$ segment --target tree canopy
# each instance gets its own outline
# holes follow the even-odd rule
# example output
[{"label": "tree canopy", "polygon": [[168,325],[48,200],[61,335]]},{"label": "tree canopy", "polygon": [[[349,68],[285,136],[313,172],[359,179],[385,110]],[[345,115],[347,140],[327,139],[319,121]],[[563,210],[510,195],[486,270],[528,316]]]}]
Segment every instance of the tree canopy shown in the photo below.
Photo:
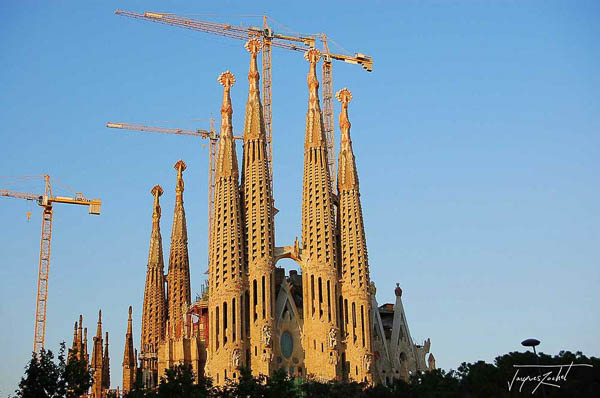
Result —
[{"label": "tree canopy", "polygon": [[[562,351],[557,355],[539,354],[539,358],[530,352],[513,352],[499,356],[491,363],[480,361],[472,363],[462,363],[457,370],[445,371],[441,369],[416,374],[407,382],[395,380],[388,386],[381,385],[369,386],[364,383],[347,382],[338,380],[324,382],[309,378],[292,378],[281,368],[269,377],[252,375],[249,369],[241,368],[238,379],[228,381],[224,386],[213,386],[211,379],[200,377],[197,381],[191,366],[179,365],[168,369],[155,390],[144,389],[140,376],[132,389],[123,397],[128,398],[277,398],[281,397],[298,398],[326,397],[341,398],[382,398],[405,397],[409,398],[432,397],[513,397],[526,395],[536,397],[545,396],[549,398],[568,396],[600,396],[600,359],[586,356],[579,352]],[[62,342],[57,363],[52,352],[43,350],[39,355],[33,355],[25,369],[25,373],[15,393],[15,398],[77,398],[91,386],[92,376],[85,363],[74,358],[66,363],[64,356],[64,344]],[[531,394],[540,381],[534,378],[548,374],[550,368],[554,374],[546,376],[546,383],[560,371],[564,377],[551,382],[559,387],[541,385]],[[568,369],[571,362],[580,366]],[[537,369],[538,362],[546,367]],[[527,365],[532,367],[520,368],[515,366]]]},{"label": "tree canopy", "polygon": [[72,358],[67,363],[65,360],[65,344],[63,341],[60,346],[58,358],[58,363],[55,362],[54,355],[51,350],[42,349],[39,354],[32,353],[32,357],[25,368],[25,373],[21,380],[15,393],[15,397],[20,398],[74,398],[79,397],[84,393],[88,391],[92,383],[92,376],[88,368],[85,360],[77,360],[76,353],[72,353]]}]

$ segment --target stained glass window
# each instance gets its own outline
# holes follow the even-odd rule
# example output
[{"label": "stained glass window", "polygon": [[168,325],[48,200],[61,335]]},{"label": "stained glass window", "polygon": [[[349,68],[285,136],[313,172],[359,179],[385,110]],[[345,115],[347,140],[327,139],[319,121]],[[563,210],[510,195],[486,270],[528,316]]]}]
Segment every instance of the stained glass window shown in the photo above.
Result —
[{"label": "stained glass window", "polygon": [[291,335],[288,331],[285,331],[281,336],[280,340],[281,352],[283,356],[287,359],[291,357],[293,350],[293,339]]}]

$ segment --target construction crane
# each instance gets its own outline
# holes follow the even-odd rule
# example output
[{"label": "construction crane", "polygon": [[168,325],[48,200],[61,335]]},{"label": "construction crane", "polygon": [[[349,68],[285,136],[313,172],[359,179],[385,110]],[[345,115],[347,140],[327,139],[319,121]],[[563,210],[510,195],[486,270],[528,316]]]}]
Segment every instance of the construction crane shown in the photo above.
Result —
[{"label": "construction crane", "polygon": [[44,348],[48,287],[48,280],[50,261],[50,254],[52,231],[53,205],[56,203],[88,206],[88,214],[99,215],[101,207],[101,199],[87,199],[82,193],[76,193],[75,197],[53,196],[49,175],[44,175],[45,185],[45,191],[43,195],[37,194],[11,191],[7,190],[0,190],[0,196],[10,197],[34,201],[43,208],[42,227],[39,264],[34,337],[34,353],[38,353]]},{"label": "construction crane", "polygon": [[[215,180],[214,178],[216,165],[217,145],[219,135],[214,128],[214,119],[210,117],[210,130],[199,129],[193,130],[188,130],[176,128],[169,128],[127,123],[118,123],[108,122],[105,127],[113,128],[149,132],[193,136],[209,140],[209,163],[208,168],[209,172],[208,197],[208,226],[209,248],[212,237],[212,217],[214,205],[214,194]],[[234,136],[234,139],[242,140],[244,138],[239,136]]]},{"label": "construction crane", "polygon": [[263,111],[267,141],[267,154],[271,179],[271,190],[273,186],[272,153],[272,108],[271,85],[271,47],[276,47],[294,51],[305,52],[314,47],[318,36],[322,43],[321,56],[323,60],[322,72],[323,76],[323,113],[324,127],[328,144],[328,162],[331,179],[335,180],[335,149],[334,126],[333,99],[332,60],[338,60],[348,63],[360,65],[370,73],[374,67],[372,58],[361,53],[356,53],[352,56],[330,53],[326,34],[308,35],[293,35],[276,33],[268,26],[268,16],[262,15],[262,28],[254,27],[235,26],[230,24],[207,22],[179,16],[171,13],[149,12],[142,14],[129,11],[116,10],[115,14],[119,15],[203,32],[238,39],[245,40],[254,37],[262,39],[262,70],[263,82],[262,86],[263,104]]}]

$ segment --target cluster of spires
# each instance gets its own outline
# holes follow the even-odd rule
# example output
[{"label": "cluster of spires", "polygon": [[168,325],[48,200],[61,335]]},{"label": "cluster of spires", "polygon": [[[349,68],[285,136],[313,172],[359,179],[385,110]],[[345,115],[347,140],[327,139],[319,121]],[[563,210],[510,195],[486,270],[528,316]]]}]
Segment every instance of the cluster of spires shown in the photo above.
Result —
[{"label": "cluster of spires", "polygon": [[[177,172],[175,204],[171,238],[168,273],[164,275],[164,266],[162,240],[160,229],[160,220],[161,216],[160,197],[164,192],[160,185],[153,186],[151,193],[154,198],[151,235],[144,296],[141,337],[140,363],[144,385],[153,386],[158,383],[158,355],[159,345],[167,339],[179,338],[190,333],[186,326],[187,307],[191,304],[191,296],[187,229],[183,198],[184,186],[183,173],[187,166],[183,160],[178,160],[174,166]],[[126,344],[126,352],[133,350]]]},{"label": "cluster of spires", "polygon": [[[255,374],[270,374],[274,368],[272,336],[275,329],[274,302],[274,279],[275,257],[273,196],[266,153],[266,138],[258,83],[257,54],[260,50],[260,42],[252,38],[245,46],[251,56],[248,78],[249,87],[244,126],[244,142],[241,183],[232,131],[230,90],[236,78],[228,71],[220,75],[218,80],[224,87],[223,95],[221,137],[218,149],[212,232],[209,267],[209,309],[210,331],[206,372],[218,384],[236,376],[237,366],[246,365]],[[342,106],[340,125],[342,131],[337,196],[332,191],[332,177],[329,173],[327,146],[319,100],[316,66],[322,56],[318,50],[312,49],[304,54],[310,65],[308,77],[309,99],[306,123],[302,210],[302,248],[295,244],[296,252],[283,254],[297,259],[303,270],[303,346],[307,372],[326,379],[332,379],[349,373],[349,369],[356,369],[350,376],[353,380],[370,381],[372,357],[370,330],[370,303],[368,262],[357,174],[350,136],[350,126],[347,109],[352,96],[348,89],[340,90],[336,95]]]},{"label": "cluster of spires", "polygon": [[90,398],[104,398],[110,386],[110,369],[109,346],[109,333],[105,332],[105,338],[103,341],[102,332],[102,322],[101,318],[102,314],[101,309],[98,316],[97,331],[96,335],[93,339],[93,343],[91,361],[87,350],[87,328],[83,328],[83,318],[81,314],[79,317],[79,322],[75,321],[72,347],[68,351],[68,363],[75,361],[83,362],[86,368],[92,371],[93,383],[91,390]]},{"label": "cluster of spires", "polygon": [[[209,333],[205,373],[219,383],[234,375],[240,365],[249,366],[254,374],[270,374],[276,366],[273,362],[272,335],[275,328],[274,309],[275,299],[274,276],[275,263],[274,210],[266,148],[266,137],[260,97],[257,55],[261,48],[261,42],[252,38],[245,46],[250,53],[249,88],[244,127],[244,149],[241,182],[233,134],[230,90],[236,79],[228,70],[217,78],[223,86],[221,133],[216,163],[212,240],[209,249]],[[304,321],[303,345],[305,352],[306,372],[331,379],[341,376],[340,360],[356,369],[357,381],[370,381],[371,350],[368,264],[355,161],[349,131],[348,104],[353,97],[348,89],[341,90],[335,95],[341,103],[340,126],[342,133],[338,174],[338,196],[333,194],[327,159],[327,145],[319,101],[316,65],[322,55],[316,48],[304,53],[310,64],[308,78],[309,100],[306,124],[302,211],[302,246],[296,245],[296,257],[303,269]],[[168,271],[165,276],[160,221],[161,216],[160,197],[164,191],[158,184],[151,191],[154,200],[143,309],[139,360],[142,378],[146,386],[155,386],[158,381],[158,352],[160,343],[186,333],[186,311],[191,302],[187,231],[183,200],[185,163],[181,159],[173,166],[177,171],[176,195]],[[91,364],[95,377],[92,398],[101,398],[110,384],[108,361],[108,332],[104,352],[103,345],[100,313]],[[123,392],[130,390],[137,377],[138,359],[133,344],[131,311],[130,307],[123,362]],[[81,340],[81,317],[78,329],[76,322],[73,353],[84,352],[83,357],[88,360],[85,344]]]}]

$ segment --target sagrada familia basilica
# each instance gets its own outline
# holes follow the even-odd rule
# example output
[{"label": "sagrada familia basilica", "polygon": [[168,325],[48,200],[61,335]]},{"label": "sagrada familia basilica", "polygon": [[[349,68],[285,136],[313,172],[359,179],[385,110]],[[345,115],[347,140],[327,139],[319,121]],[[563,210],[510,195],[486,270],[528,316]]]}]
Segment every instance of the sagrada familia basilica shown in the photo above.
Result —
[{"label": "sagrada familia basilica", "polygon": [[[209,259],[208,284],[194,303],[191,296],[187,230],[183,196],[185,163],[181,160],[176,163],[176,196],[168,268],[165,274],[160,226],[162,188],[157,185],[151,191],[153,198],[152,228],[144,294],[139,355],[134,348],[130,307],[123,362],[123,392],[131,389],[138,376],[146,387],[156,386],[167,368],[180,364],[190,365],[196,375],[211,377],[217,386],[238,378],[240,366],[248,367],[256,375],[267,375],[282,367],[293,377],[313,377],[320,380],[342,379],[361,382],[389,384],[395,378],[407,379],[413,374],[435,368],[435,358],[429,353],[430,340],[415,345],[410,334],[401,299],[403,290],[395,288],[396,303],[379,306],[375,297],[376,289],[369,276],[369,267],[358,177],[350,133],[348,109],[353,94],[346,88],[335,94],[343,107],[339,118],[341,137],[337,182],[337,193],[333,191],[318,91],[316,67],[321,55],[316,48],[304,53],[309,63],[308,84],[309,97],[304,144],[302,211],[302,239],[288,246],[276,246],[273,200],[266,149],[266,138],[259,89],[257,58],[261,43],[253,38],[245,45],[251,56],[248,78],[249,87],[243,132],[243,153],[240,172],[233,133],[230,91],[236,80],[228,70],[217,79],[223,87],[220,136],[217,155]],[[92,360],[99,377],[92,390],[92,397],[101,398],[109,384],[108,357],[108,333],[104,355],[100,319]],[[276,264],[283,257],[297,261],[302,272],[291,270],[288,274]],[[76,326],[73,348],[81,352],[81,332]]]}]

